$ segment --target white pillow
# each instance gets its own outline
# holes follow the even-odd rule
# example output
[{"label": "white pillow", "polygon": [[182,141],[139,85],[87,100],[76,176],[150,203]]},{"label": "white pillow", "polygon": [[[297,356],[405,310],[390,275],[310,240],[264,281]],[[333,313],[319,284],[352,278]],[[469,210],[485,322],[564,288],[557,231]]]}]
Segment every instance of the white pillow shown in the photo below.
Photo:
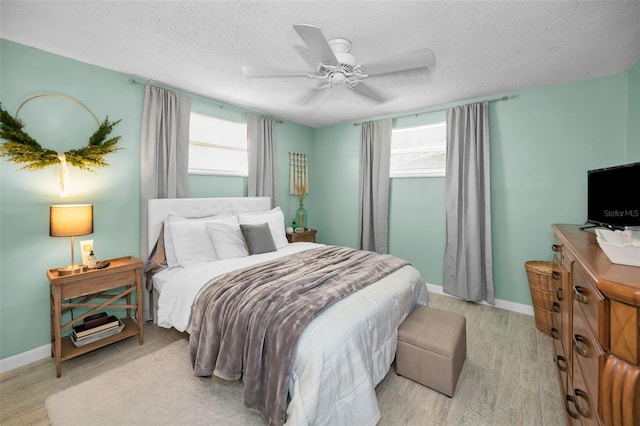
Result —
[{"label": "white pillow", "polygon": [[276,248],[279,249],[288,245],[288,241],[287,241],[283,214],[279,207],[277,207],[269,211],[255,212],[238,212],[239,224],[255,224],[268,223]]},{"label": "white pillow", "polygon": [[234,212],[230,211],[228,212],[224,212],[209,216],[193,218],[188,218],[171,214],[166,217],[164,224],[164,233],[165,255],[167,264],[170,268],[173,267],[180,266],[177,260],[175,252],[172,231],[172,224],[179,221],[201,221],[216,220],[235,216]]},{"label": "white pillow", "polygon": [[206,228],[211,241],[212,241],[218,259],[224,259],[242,257],[248,256],[248,252],[237,218],[230,220],[214,222],[206,222]]},{"label": "white pillow", "polygon": [[213,244],[212,244],[205,227],[206,222],[202,221],[184,220],[186,221],[176,221],[171,224],[171,231],[173,239],[175,254],[178,265],[184,267],[197,263],[217,260]]}]

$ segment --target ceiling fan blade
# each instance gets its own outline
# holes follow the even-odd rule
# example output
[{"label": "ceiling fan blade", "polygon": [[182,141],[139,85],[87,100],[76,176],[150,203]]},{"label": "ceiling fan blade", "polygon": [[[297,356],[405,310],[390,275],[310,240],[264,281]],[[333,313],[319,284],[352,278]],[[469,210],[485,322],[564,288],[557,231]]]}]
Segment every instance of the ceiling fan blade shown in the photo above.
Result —
[{"label": "ceiling fan blade", "polygon": [[293,46],[296,51],[304,61],[312,69],[318,69],[318,61],[316,56],[312,54],[309,48],[305,45],[297,45]]},{"label": "ceiling fan blade", "polygon": [[311,71],[292,71],[283,69],[268,67],[264,67],[242,66],[242,70],[244,77],[249,78],[267,78],[271,77],[275,78],[280,77],[307,77],[315,73]]},{"label": "ceiling fan blade", "polygon": [[368,76],[385,74],[395,72],[421,68],[427,68],[435,65],[435,56],[431,49],[426,48],[421,50],[412,51],[386,58],[361,64],[361,69],[364,74]]},{"label": "ceiling fan blade", "polygon": [[368,85],[364,83],[359,83],[350,88],[356,92],[362,95],[377,101],[380,102],[386,102],[387,98],[377,91],[373,89]]},{"label": "ceiling fan blade", "polygon": [[326,65],[334,65],[338,64],[338,61],[321,30],[316,26],[305,24],[296,24],[298,25],[293,25],[294,29],[309,48],[313,54],[317,57],[319,62]]}]

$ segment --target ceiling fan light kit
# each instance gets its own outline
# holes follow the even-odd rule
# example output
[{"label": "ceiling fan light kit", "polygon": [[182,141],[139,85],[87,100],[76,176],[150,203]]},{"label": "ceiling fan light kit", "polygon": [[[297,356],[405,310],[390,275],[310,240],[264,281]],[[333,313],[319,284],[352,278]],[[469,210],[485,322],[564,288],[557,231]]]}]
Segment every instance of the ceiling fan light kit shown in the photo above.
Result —
[{"label": "ceiling fan light kit", "polygon": [[429,48],[404,53],[387,58],[370,62],[365,64],[358,64],[351,52],[352,45],[351,41],[345,38],[334,38],[327,40],[320,29],[316,26],[305,24],[293,25],[293,27],[317,61],[317,70],[307,72],[297,72],[267,68],[261,69],[249,66],[243,66],[243,75],[248,78],[295,77],[305,76],[309,78],[324,80],[316,89],[324,89],[343,84],[356,93],[383,103],[388,99],[364,83],[365,79],[371,76],[431,67],[435,66],[435,56]]}]

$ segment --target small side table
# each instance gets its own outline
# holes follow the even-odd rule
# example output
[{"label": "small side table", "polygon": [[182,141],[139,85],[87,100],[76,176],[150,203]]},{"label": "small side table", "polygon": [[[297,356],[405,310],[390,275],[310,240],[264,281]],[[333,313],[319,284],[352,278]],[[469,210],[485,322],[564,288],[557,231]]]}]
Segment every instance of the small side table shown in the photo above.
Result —
[{"label": "small side table", "polygon": [[302,232],[287,233],[287,239],[290,243],[303,242],[307,242],[316,243],[316,236],[317,230],[313,229],[308,229]]},{"label": "small side table", "polygon": [[[51,328],[52,355],[55,357],[57,378],[61,376],[61,362],[135,335],[139,335],[139,344],[143,345],[142,296],[142,275],[143,261],[134,257],[128,256],[108,260],[111,264],[103,269],[95,269],[75,274],[59,276],[57,268],[47,270],[47,276],[50,284]],[[77,348],[68,336],[62,337],[62,331],[80,323],[88,316],[102,309],[127,309],[127,316],[120,319],[124,325],[121,332]],[[64,313],[71,312],[75,308],[90,308],[87,312],[63,324],[61,318]],[[136,303],[132,303],[132,292],[136,293]],[[97,299],[107,299],[103,302],[97,302]],[[135,319],[131,314],[135,308]],[[78,301],[71,301],[75,298],[82,298]],[[123,299],[125,303],[115,303]]]}]

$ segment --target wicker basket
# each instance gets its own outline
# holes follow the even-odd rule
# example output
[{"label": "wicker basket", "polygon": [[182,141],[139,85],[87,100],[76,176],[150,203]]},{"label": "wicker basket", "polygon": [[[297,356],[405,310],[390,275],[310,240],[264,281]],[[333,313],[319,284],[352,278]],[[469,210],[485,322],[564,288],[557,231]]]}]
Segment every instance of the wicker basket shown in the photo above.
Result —
[{"label": "wicker basket", "polygon": [[548,335],[550,334],[552,325],[552,306],[554,294],[553,284],[551,276],[552,270],[552,262],[548,261],[529,261],[525,263],[534,310],[536,328]]}]

